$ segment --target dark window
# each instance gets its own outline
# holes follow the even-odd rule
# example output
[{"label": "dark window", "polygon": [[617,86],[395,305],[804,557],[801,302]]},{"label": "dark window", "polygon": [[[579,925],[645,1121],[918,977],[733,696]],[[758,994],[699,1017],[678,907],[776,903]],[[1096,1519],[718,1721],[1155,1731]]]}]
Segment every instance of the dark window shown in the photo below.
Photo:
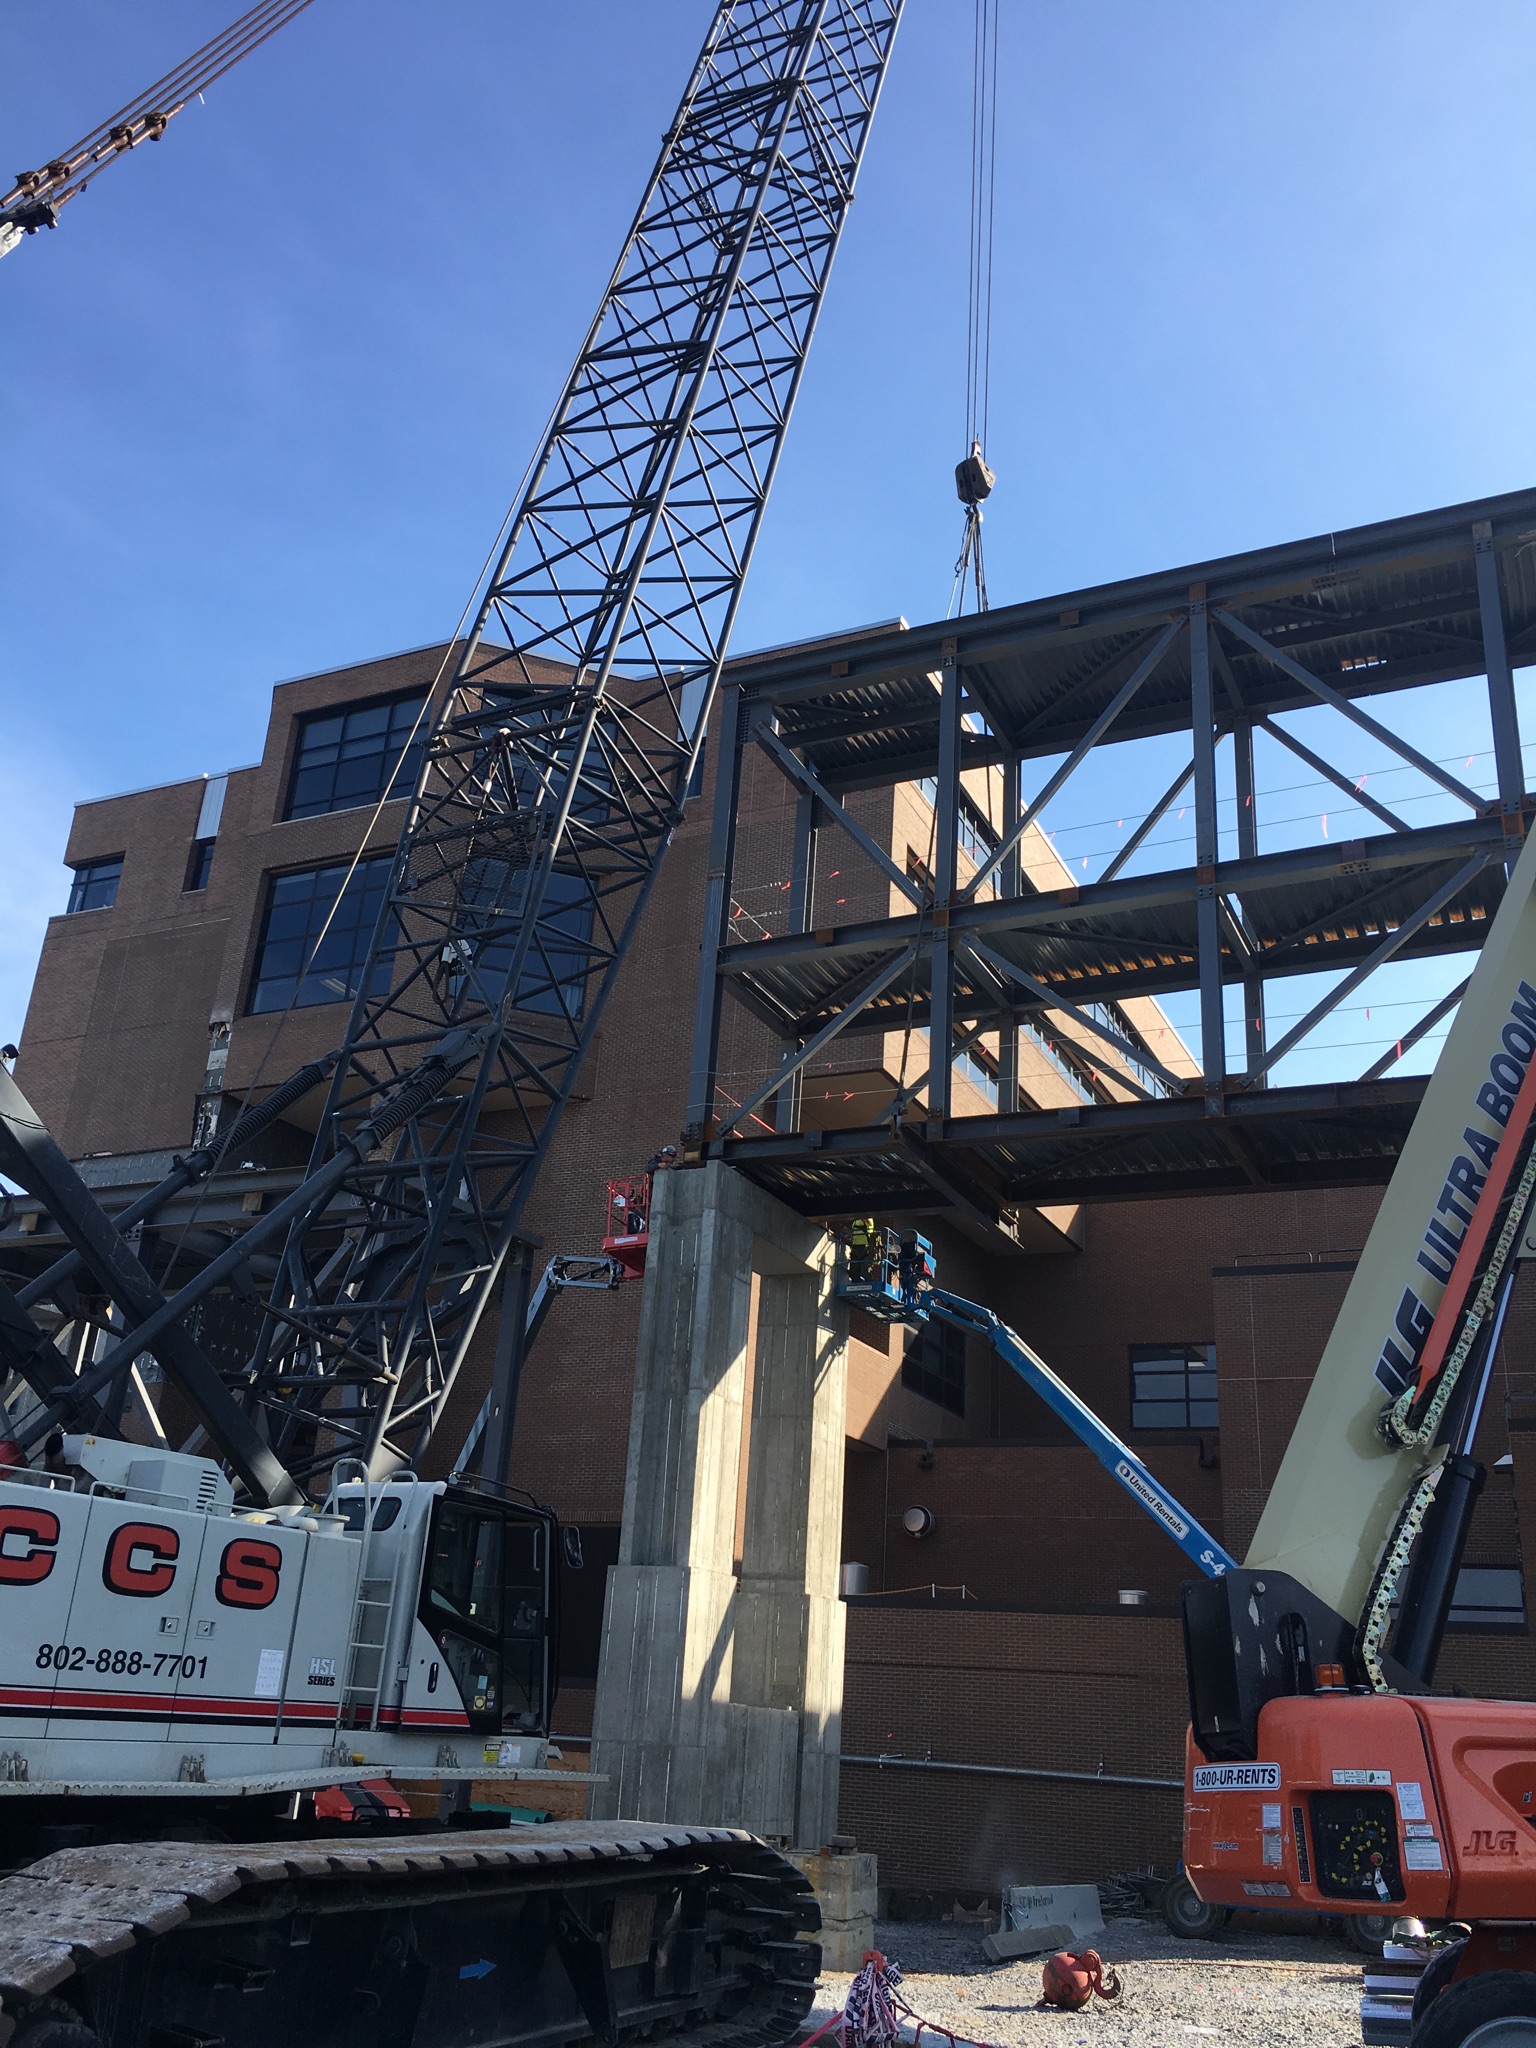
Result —
[{"label": "dark window", "polygon": [[[402,1497],[397,1493],[387,1493],[376,1499],[369,1525],[376,1531],[388,1530],[399,1517]],[[360,1534],[363,1528],[365,1503],[361,1495],[342,1499],[336,1510],[341,1516],[350,1532]]]},{"label": "dark window", "polygon": [[583,1566],[574,1570],[564,1558],[560,1565],[559,1677],[562,1685],[589,1687],[595,1685],[599,1666],[605,1596],[609,1571],[618,1562],[620,1531],[619,1526],[583,1524],[580,1530]]},{"label": "dark window", "polygon": [[963,1331],[946,1322],[929,1322],[908,1333],[902,1367],[902,1386],[961,1417],[965,1412],[965,1344]]},{"label": "dark window", "polygon": [[1524,1629],[1525,1611],[1523,1577],[1520,1567],[1462,1566],[1459,1571],[1449,1618],[1451,1626],[1469,1629]]},{"label": "dark window", "polygon": [[473,1728],[536,1727],[544,1723],[547,1592],[543,1525],[444,1503],[437,1512],[431,1541],[430,1566],[422,1617],[440,1647]]},{"label": "dark window", "polygon": [[183,892],[194,892],[204,890],[208,884],[216,840],[211,838],[193,840],[191,847]]},{"label": "dark window", "polygon": [[107,907],[114,905],[123,865],[122,855],[76,865],[73,869],[73,879],[67,906],[67,914]]},{"label": "dark window", "polygon": [[[537,1013],[580,1016],[584,1001],[593,914],[590,888],[581,876],[555,872],[548,877],[536,934],[529,948],[515,999],[516,1008]],[[479,999],[491,1008],[497,1001],[514,952],[520,924],[518,914],[525,871],[495,858],[467,862],[464,873],[465,927],[486,935],[464,941],[465,959]]]},{"label": "dark window", "polygon": [[[386,855],[358,863],[350,872],[345,864],[274,876],[269,881],[267,905],[250,988],[248,1009],[254,1013],[352,1000],[361,984],[378,915],[387,892],[393,857]],[[384,959],[376,972],[371,995],[386,992],[390,964]]]},{"label": "dark window", "polygon": [[285,817],[291,820],[374,802],[386,794],[405,797],[413,792],[428,732],[426,718],[417,723],[427,692],[419,691],[380,702],[312,714],[301,719]]},{"label": "dark window", "polygon": [[1220,1426],[1215,1346],[1171,1344],[1131,1346],[1132,1400],[1132,1427],[1139,1429],[1213,1429]]}]

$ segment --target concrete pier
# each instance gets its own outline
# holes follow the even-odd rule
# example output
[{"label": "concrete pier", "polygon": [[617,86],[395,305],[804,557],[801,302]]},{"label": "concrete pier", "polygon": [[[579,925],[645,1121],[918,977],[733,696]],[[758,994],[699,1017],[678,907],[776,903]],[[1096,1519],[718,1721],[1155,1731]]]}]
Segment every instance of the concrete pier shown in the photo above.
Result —
[{"label": "concrete pier", "polygon": [[595,1715],[593,1767],[610,1780],[594,1790],[594,1815],[737,1825],[806,1849],[820,1847],[836,1833],[844,1629],[839,1593],[847,1317],[832,1291],[832,1245],[827,1235],[717,1162],[700,1169],[658,1174],[653,1197],[619,1562],[610,1574]]}]

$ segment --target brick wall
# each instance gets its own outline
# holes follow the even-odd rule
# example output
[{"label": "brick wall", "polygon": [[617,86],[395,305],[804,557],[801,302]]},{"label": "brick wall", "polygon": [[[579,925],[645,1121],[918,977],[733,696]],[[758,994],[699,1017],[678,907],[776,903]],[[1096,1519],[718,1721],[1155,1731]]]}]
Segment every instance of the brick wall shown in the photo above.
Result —
[{"label": "brick wall", "polygon": [[[1121,1776],[1180,1778],[1187,1707],[1179,1626],[1174,1619],[1145,1614],[1101,1616],[853,1605],[849,1612],[843,1741],[846,1754],[1039,1767]],[[1179,1791],[844,1766],[839,1824],[879,1857],[882,1884],[921,1890],[990,1891],[1005,1883],[1091,1880],[1114,1868],[1171,1867],[1178,1854],[1182,1801]]]}]

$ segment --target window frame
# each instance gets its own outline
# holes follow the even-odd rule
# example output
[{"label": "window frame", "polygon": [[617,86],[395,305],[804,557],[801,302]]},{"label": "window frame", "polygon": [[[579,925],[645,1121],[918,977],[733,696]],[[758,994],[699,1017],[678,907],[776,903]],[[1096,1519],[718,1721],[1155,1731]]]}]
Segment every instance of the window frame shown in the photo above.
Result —
[{"label": "window frame", "polygon": [[[379,909],[386,895],[395,855],[381,852],[353,863],[346,859],[297,868],[270,870],[265,877],[265,893],[246,983],[244,1010],[245,1015],[269,1015],[291,1008],[314,1008],[355,1001],[368,960]],[[353,929],[364,950],[347,961],[348,985],[344,993],[304,996],[304,984],[316,975],[318,963],[307,955],[301,955],[301,970],[292,975],[263,974],[264,957],[272,937],[271,924],[280,886],[304,877],[347,876],[342,893],[361,876],[378,873],[382,885],[371,915],[359,918]],[[292,982],[291,992],[280,1000],[258,1006],[258,992],[263,982]],[[378,976],[368,993],[373,997],[387,992],[387,984]],[[309,948],[318,932],[306,929],[300,943]],[[310,905],[320,901],[319,894],[311,890]],[[367,907],[367,882],[363,882],[363,905]],[[392,971],[387,959],[381,963],[385,974]]]},{"label": "window frame", "polygon": [[191,840],[182,889],[183,894],[205,892],[209,885],[213,857],[217,842],[216,835]]},{"label": "window frame", "polygon": [[[1129,1345],[1130,1427],[1135,1433],[1189,1438],[1220,1431],[1219,1371],[1215,1343],[1182,1340]],[[1166,1390],[1161,1394],[1143,1393],[1138,1388],[1138,1374],[1160,1365],[1165,1368],[1164,1377],[1173,1378],[1175,1367],[1184,1384],[1177,1396]],[[1197,1404],[1215,1411],[1209,1418],[1196,1416],[1196,1395],[1189,1385],[1191,1373],[1212,1374],[1215,1388],[1214,1396]],[[1183,1411],[1183,1420],[1148,1420],[1137,1410],[1154,1405],[1173,1407],[1176,1401]]]},{"label": "window frame", "polygon": [[[422,707],[430,701],[431,686],[423,684],[411,688],[313,708],[295,715],[291,754],[284,786],[281,822],[291,822],[365,807],[383,800],[399,801],[413,794],[416,777],[414,768],[407,787],[401,787],[401,770],[414,751],[418,759],[430,735],[430,719],[420,718]],[[398,706],[411,707],[406,731],[415,725],[415,740],[404,743],[390,765],[391,720],[386,722],[385,743],[379,754],[380,769],[370,792],[351,793],[338,802],[335,782],[344,762],[340,751],[347,741],[346,725],[352,718],[383,709],[391,711]],[[336,759],[332,761],[330,801],[297,809],[299,777],[305,772],[306,734],[320,722],[340,720]]]},{"label": "window frame", "polygon": [[[69,863],[72,880],[64,915],[79,915],[89,911],[110,909],[115,906],[126,858],[125,852],[107,856],[98,856],[86,861]],[[111,895],[105,902],[76,901],[87,894],[98,870],[116,869],[111,878]]]}]

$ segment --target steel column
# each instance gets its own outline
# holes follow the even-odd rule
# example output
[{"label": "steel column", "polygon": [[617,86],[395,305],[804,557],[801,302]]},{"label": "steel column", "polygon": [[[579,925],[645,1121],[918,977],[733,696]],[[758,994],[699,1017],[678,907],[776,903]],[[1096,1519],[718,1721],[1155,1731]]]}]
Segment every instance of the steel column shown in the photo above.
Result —
[{"label": "steel column", "polygon": [[1506,836],[1506,870],[1511,872],[1523,839],[1522,806],[1525,782],[1516,702],[1504,620],[1497,555],[1494,548],[1491,522],[1483,519],[1472,526],[1474,555],[1501,816]]},{"label": "steel column", "polygon": [[[1258,851],[1258,826],[1252,719],[1240,718],[1233,729],[1238,854],[1241,859],[1256,858]],[[1262,972],[1246,963],[1242,981],[1245,1063],[1251,1070],[1262,1059],[1265,1039],[1265,993]]]},{"label": "steel column", "polygon": [[1224,1004],[1220,943],[1220,921],[1216,875],[1219,853],[1215,753],[1216,744],[1208,618],[1203,586],[1192,589],[1189,614],[1196,847],[1195,858],[1202,1067],[1207,1113],[1218,1114],[1222,1111],[1226,1068]]},{"label": "steel column", "polygon": [[958,822],[960,795],[959,770],[963,681],[953,646],[949,641],[941,664],[938,766],[935,803],[935,889],[932,920],[929,1040],[929,1135],[938,1137],[951,1112],[953,1044],[953,958],[948,927],[958,888]]},{"label": "steel column", "polygon": [[[802,934],[810,928],[814,897],[820,804],[814,796],[803,791],[797,800],[793,832],[790,898],[787,929]],[[793,1078],[778,1091],[774,1120],[779,1131],[793,1131],[798,1127],[803,1073],[798,1068]],[[781,1059],[791,1058],[798,1047],[798,1039],[781,1043]]]},{"label": "steel column", "polygon": [[731,888],[742,769],[743,737],[740,728],[740,695],[735,689],[723,692],[716,749],[717,768],[701,930],[701,950],[684,1139],[686,1149],[709,1135],[715,1109],[722,993],[719,959],[730,938]]},{"label": "steel column", "polygon": [[[1004,1018],[999,1027],[998,1072],[998,1108],[1000,1113],[1013,1113],[1019,1106],[1019,1026],[1016,1019]],[[1001,827],[1005,840],[1013,836],[1021,815],[1021,764],[1018,755],[1009,755],[1001,765]],[[1021,841],[1016,837],[999,871],[999,893],[1005,897],[1017,897],[1022,891]]]}]

